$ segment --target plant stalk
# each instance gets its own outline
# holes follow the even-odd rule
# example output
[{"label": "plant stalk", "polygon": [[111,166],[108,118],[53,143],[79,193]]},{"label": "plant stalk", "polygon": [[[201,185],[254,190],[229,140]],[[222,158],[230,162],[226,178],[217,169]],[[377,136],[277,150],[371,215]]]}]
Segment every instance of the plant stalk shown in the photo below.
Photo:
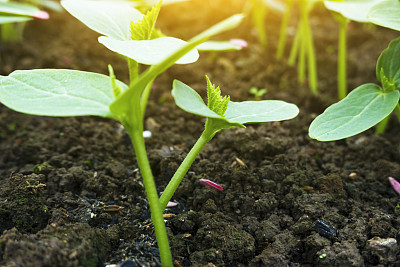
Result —
[{"label": "plant stalk", "polygon": [[311,27],[309,21],[309,12],[306,11],[306,14],[304,18],[304,31],[306,40],[306,44],[308,60],[308,76],[309,84],[310,88],[313,93],[317,93],[318,89],[317,80],[317,70],[315,52],[312,34]]},{"label": "plant stalk", "polygon": [[289,23],[291,12],[293,4],[293,0],[288,0],[286,4],[286,6],[283,18],[282,17],[282,22],[280,30],[280,34],[278,44],[277,52],[276,57],[278,60],[282,59],[285,48],[286,41],[287,35],[287,31]]},{"label": "plant stalk", "polygon": [[132,59],[127,57],[129,71],[130,83],[131,83],[138,78],[139,74],[139,66],[138,62]]},{"label": "plant stalk", "polygon": [[347,93],[347,62],[346,64],[347,58],[347,33],[346,28],[349,20],[342,16],[342,18],[338,19],[339,23],[339,29],[338,52],[338,78],[337,76],[338,84],[338,92],[339,100],[340,100],[346,97]]},{"label": "plant stalk", "polygon": [[161,196],[160,199],[161,208],[165,209],[168,203],[171,199],[174,193],[178,187],[186,173],[187,173],[189,169],[198,155],[207,143],[212,139],[215,134],[215,131],[211,131],[206,127],[201,135],[192,148],[183,161],[171,179]]}]

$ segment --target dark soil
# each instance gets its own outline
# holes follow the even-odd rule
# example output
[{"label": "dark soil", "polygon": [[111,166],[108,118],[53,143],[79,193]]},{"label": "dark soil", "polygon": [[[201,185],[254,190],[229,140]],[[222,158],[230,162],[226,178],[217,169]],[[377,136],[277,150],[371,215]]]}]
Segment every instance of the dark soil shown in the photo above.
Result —
[{"label": "dark soil", "polygon": [[[203,53],[197,63],[185,66],[174,66],[156,81],[147,113],[146,128],[152,131],[154,137],[145,140],[159,191],[163,189],[201,132],[204,122],[202,118],[187,114],[174,105],[170,92],[173,78],[179,79],[193,87],[204,96],[206,91],[205,74],[235,101],[253,98],[248,92],[252,86],[269,89],[263,99],[280,99],[297,104],[302,111],[298,117],[289,121],[248,126],[244,129],[223,130],[208,144],[195,162],[174,196],[179,205],[166,211],[166,222],[176,266],[400,266],[400,258],[398,246],[400,221],[399,198],[388,183],[388,175],[400,179],[399,125],[393,118],[385,135],[375,135],[372,130],[342,141],[322,143],[308,138],[308,127],[315,116],[336,100],[336,59],[337,25],[329,13],[320,6],[316,8],[311,20],[317,52],[320,92],[317,96],[311,94],[306,85],[299,85],[296,80],[296,69],[287,65],[286,61],[276,61],[274,56],[278,37],[280,14],[268,13],[268,47],[260,47],[249,21],[218,38],[243,38],[249,41],[249,48],[240,52]],[[158,252],[150,219],[142,181],[129,138],[117,122],[94,117],[66,118],[35,117],[17,113],[0,105],[0,266],[101,266],[125,262],[123,266],[159,266]],[[112,64],[119,79],[127,81],[126,63],[96,42],[98,35],[67,14],[53,14],[50,21],[28,23],[24,43],[2,44],[0,73],[6,75],[16,69],[49,68],[71,68],[107,74],[107,63]],[[198,0],[167,7],[162,11],[159,25],[165,33],[187,39],[214,23],[242,9],[241,1],[232,1],[228,9],[223,1],[202,1]],[[375,82],[375,63],[380,53],[398,33],[377,27],[351,23],[349,29],[348,81],[350,89],[367,82]],[[225,187],[222,192],[202,186],[198,180],[203,178],[211,179]],[[290,28],[289,44],[296,29]]]}]

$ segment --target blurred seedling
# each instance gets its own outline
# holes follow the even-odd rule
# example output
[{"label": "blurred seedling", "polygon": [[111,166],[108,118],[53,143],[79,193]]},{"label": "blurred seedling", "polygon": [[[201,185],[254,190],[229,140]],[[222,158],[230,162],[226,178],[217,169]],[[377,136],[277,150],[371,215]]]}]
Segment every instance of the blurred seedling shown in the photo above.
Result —
[{"label": "blurred seedling", "polygon": [[260,100],[262,96],[263,96],[267,93],[267,89],[263,88],[264,89],[259,89],[256,87],[251,87],[249,91],[250,94],[254,95],[255,100]]}]

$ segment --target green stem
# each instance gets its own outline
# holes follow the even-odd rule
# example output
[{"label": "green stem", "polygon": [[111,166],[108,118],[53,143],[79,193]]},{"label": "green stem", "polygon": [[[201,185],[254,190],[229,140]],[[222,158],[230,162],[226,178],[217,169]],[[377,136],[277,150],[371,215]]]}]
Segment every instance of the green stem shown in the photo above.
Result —
[{"label": "green stem", "polygon": [[181,182],[183,178],[198,155],[204,147],[212,138],[215,134],[215,131],[209,130],[210,127],[207,127],[207,123],[209,120],[208,118],[207,120],[205,129],[195,144],[187,155],[184,160],[179,167],[165,189],[160,198],[161,207],[165,209],[168,203]]},{"label": "green stem", "polygon": [[278,44],[277,52],[276,57],[278,60],[282,59],[285,47],[287,35],[287,31],[289,23],[291,12],[291,11],[293,4],[293,0],[288,0],[286,4],[286,6],[283,18],[282,17],[282,22],[280,30],[280,34]]},{"label": "green stem", "polygon": [[386,128],[390,118],[390,114],[386,117],[380,122],[379,123],[375,131],[375,134],[380,134],[384,132],[385,132]]},{"label": "green stem", "polygon": [[295,64],[297,55],[298,53],[301,36],[301,25],[299,24],[296,30],[296,32],[292,47],[291,48],[289,57],[288,62],[289,65],[292,66]]},{"label": "green stem", "polygon": [[298,80],[300,83],[304,83],[305,82],[305,78],[306,60],[305,62],[306,54],[306,48],[305,29],[304,25],[305,26],[304,22],[303,13],[302,16],[299,27],[301,37],[300,38],[300,47],[298,63]]},{"label": "green stem", "polygon": [[138,78],[139,74],[139,66],[138,62],[132,59],[128,58],[127,57],[129,72],[130,81],[131,83]]},{"label": "green stem", "polygon": [[396,114],[399,121],[400,123],[400,104],[398,103],[395,108],[395,114]]},{"label": "green stem", "polygon": [[261,45],[265,46],[267,42],[267,38],[265,26],[265,19],[267,12],[266,5],[260,0],[253,0],[252,11],[252,17],[253,23],[255,26],[257,30],[259,40]]},{"label": "green stem", "polygon": [[308,80],[310,88],[313,93],[317,93],[318,89],[317,88],[318,84],[317,86],[318,81],[317,80],[317,70],[315,52],[311,28],[309,21],[309,12],[306,12],[304,19],[304,31],[306,42],[305,40],[307,50],[306,54],[308,55]]},{"label": "green stem", "polygon": [[125,127],[132,141],[136,156],[136,159],[142,176],[147,198],[150,206],[151,216],[154,227],[161,260],[162,266],[173,266],[172,261],[172,256],[170,250],[168,238],[163,216],[164,209],[161,207],[156,186],[147,155],[143,135],[143,122],[142,115],[140,111],[140,96],[138,91],[136,91],[132,98],[132,103],[133,112],[129,122],[124,124]]},{"label": "green stem", "polygon": [[152,221],[154,225],[157,242],[160,254],[161,261],[163,266],[172,266],[172,256],[170,250],[168,238],[164,221],[163,214],[164,209],[161,207],[159,199],[151,169],[146,152],[144,142],[143,135],[143,131],[142,127],[137,128],[139,129],[134,128],[129,134],[131,138],[135,151],[136,157],[143,179],[145,189],[150,208]]},{"label": "green stem", "polygon": [[144,118],[146,110],[148,100],[151,90],[154,80],[153,80],[147,84],[143,92],[142,92],[140,104],[141,106],[141,113],[143,117],[142,119],[144,120]]},{"label": "green stem", "polygon": [[347,76],[346,78],[347,68],[346,64],[347,58],[347,49],[346,45],[347,41],[347,33],[346,29],[347,27],[348,21],[349,20],[344,17],[343,18],[338,20],[339,22],[339,29],[338,52],[338,78],[337,76],[338,82],[338,95],[340,100],[346,97],[347,93]]}]

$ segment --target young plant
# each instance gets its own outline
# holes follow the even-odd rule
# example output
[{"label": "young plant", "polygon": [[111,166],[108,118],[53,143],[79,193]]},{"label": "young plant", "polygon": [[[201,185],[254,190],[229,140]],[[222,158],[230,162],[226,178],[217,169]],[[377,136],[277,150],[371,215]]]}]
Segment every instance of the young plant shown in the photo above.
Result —
[{"label": "young plant", "polygon": [[51,7],[56,10],[58,3],[51,1],[47,1],[48,5],[45,6],[41,1],[25,1],[21,2],[9,1],[0,1],[0,13],[1,35],[1,39],[3,42],[14,41],[21,41],[26,22],[33,19],[40,19],[45,20],[49,18],[49,14],[47,12],[39,10],[39,7]]},{"label": "young plant", "polygon": [[[222,97],[220,88],[213,85],[207,77],[207,95],[208,101],[207,106],[203,101],[200,95],[194,90],[185,84],[177,80],[173,82],[172,94],[177,105],[186,112],[201,116],[206,118],[205,129],[197,141],[171,179],[160,198],[161,207],[165,208],[185,175],[197,156],[203,148],[214,136],[219,130],[235,127],[241,127],[245,128],[244,124],[287,120],[296,117],[299,111],[296,105],[277,100],[250,101],[238,102],[232,102],[229,97]],[[223,188],[216,184],[207,183],[220,190]]]},{"label": "young plant", "polygon": [[369,21],[375,24],[395,30],[400,31],[400,0],[382,0],[384,1],[379,1],[374,5],[370,9],[367,15]]},{"label": "young plant", "polygon": [[351,92],[341,101],[329,107],[311,123],[309,130],[309,136],[320,141],[328,141],[337,140],[353,136],[370,128],[386,118],[394,111],[400,121],[400,107],[399,103],[400,93],[400,37],[390,42],[388,47],[381,54],[377,62],[376,69],[376,74],[377,78],[381,83],[382,87],[372,83],[364,84],[358,87]]},{"label": "young plant", "polygon": [[[21,112],[34,115],[67,117],[93,115],[117,120],[123,125],[131,138],[135,152],[138,165],[141,171],[146,193],[148,199],[161,259],[163,266],[172,266],[172,260],[164,220],[162,215],[166,205],[161,205],[147,155],[143,135],[143,124],[144,112],[147,101],[146,91],[155,78],[175,63],[189,63],[197,60],[198,54],[195,48],[206,41],[212,36],[235,27],[242,21],[243,15],[237,14],[213,26],[186,42],[172,37],[162,37],[151,40],[151,37],[158,34],[154,29],[155,18],[158,12],[159,4],[145,16],[125,2],[83,1],[62,1],[63,6],[72,14],[92,29],[104,35],[98,40],[110,49],[126,56],[130,75],[130,83],[127,85],[117,80],[110,65],[110,76],[94,73],[74,70],[58,69],[44,69],[15,71],[7,76],[0,76],[0,102],[12,109]],[[138,63],[148,64],[152,66],[140,73],[138,69]]]},{"label": "young plant", "polygon": [[256,100],[260,100],[263,95],[267,93],[267,89],[263,88],[264,89],[259,89],[256,87],[251,87],[251,89],[249,91],[250,94],[254,95],[255,99]]},{"label": "young plant", "polygon": [[291,49],[289,59],[289,65],[294,65],[297,57],[298,61],[298,81],[301,83],[305,83],[306,77],[306,64],[308,67],[308,83],[310,88],[313,93],[317,93],[318,89],[317,70],[315,52],[313,41],[312,33],[309,21],[309,15],[316,2],[321,0],[298,0],[298,4],[300,9],[300,20],[297,29],[295,37],[294,42]]},{"label": "young plant", "polygon": [[340,100],[347,96],[347,76],[346,72],[347,66],[346,60],[347,56],[347,31],[346,31],[349,21],[354,21],[362,23],[370,22],[368,21],[367,14],[370,9],[378,0],[346,0],[342,1],[323,1],[326,7],[333,12],[334,17],[339,24],[338,52],[338,70],[337,77],[338,95]]}]

